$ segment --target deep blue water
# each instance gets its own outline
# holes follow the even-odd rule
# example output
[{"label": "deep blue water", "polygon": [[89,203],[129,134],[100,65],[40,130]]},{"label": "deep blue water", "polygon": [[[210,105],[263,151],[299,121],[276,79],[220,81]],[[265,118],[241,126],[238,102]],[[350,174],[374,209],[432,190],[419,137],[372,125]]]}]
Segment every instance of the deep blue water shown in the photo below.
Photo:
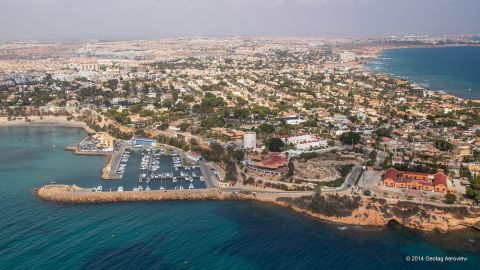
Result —
[{"label": "deep blue water", "polygon": [[366,66],[377,71],[388,73],[414,81],[423,85],[427,85],[433,90],[440,90],[461,97],[476,99],[480,99],[480,47],[444,47],[440,48],[417,48],[397,49],[387,50],[381,53],[379,59],[370,62]]},{"label": "deep blue water", "polygon": [[[33,189],[53,180],[64,183],[74,183],[80,186],[93,186],[103,183],[99,179],[100,171],[106,160],[101,157],[82,157],[63,151],[63,147],[81,140],[86,133],[78,129],[52,128],[0,128],[0,269],[348,269],[476,269],[480,263],[479,232],[442,235],[436,234],[427,235],[411,232],[395,226],[383,228],[361,228],[349,227],[343,231],[338,229],[338,225],[322,222],[275,206],[242,202],[180,202],[126,203],[87,205],[64,205],[40,201],[33,195]],[[405,262],[405,256],[466,256],[468,263],[453,263]],[[427,241],[428,237],[442,239],[440,243]],[[461,238],[467,236],[473,243]]]}]

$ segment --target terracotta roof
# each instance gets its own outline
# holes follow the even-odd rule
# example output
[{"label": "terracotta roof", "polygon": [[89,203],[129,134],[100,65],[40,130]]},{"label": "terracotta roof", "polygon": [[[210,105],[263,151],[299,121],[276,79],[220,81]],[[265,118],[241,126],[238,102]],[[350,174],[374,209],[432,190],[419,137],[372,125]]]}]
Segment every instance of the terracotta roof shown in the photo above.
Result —
[{"label": "terracotta roof", "polygon": [[[390,179],[394,180],[396,182],[417,182],[422,184],[423,185],[432,185],[432,182],[431,182],[427,180],[411,179],[407,179],[402,176],[405,174],[421,176],[430,176],[430,174],[425,173],[411,172],[407,172],[399,171],[394,168],[390,168],[386,170],[384,175],[383,180]],[[433,185],[435,186],[441,184],[442,184],[447,187],[447,176],[442,173],[438,173],[433,176]]]},{"label": "terracotta roof", "polygon": [[256,166],[266,168],[272,169],[276,169],[287,165],[288,164],[288,160],[280,156],[276,155],[271,155],[266,159],[255,163]]},{"label": "terracotta roof", "polygon": [[384,179],[388,179],[389,178],[395,180],[397,180],[398,174],[399,176],[399,171],[398,171],[394,168],[390,168],[385,171]]},{"label": "terracotta roof", "polygon": [[438,173],[434,175],[434,183],[435,187],[436,185],[443,184],[446,188],[447,186],[447,176],[445,174],[441,173]]}]

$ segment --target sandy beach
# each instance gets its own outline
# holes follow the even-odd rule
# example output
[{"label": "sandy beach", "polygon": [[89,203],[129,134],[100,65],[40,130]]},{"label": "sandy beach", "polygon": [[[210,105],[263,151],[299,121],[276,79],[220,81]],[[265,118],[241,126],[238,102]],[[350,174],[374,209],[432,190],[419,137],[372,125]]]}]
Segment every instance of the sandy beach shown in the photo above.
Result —
[{"label": "sandy beach", "polygon": [[0,127],[63,127],[80,128],[84,129],[87,133],[95,133],[95,131],[89,127],[83,122],[72,120],[68,121],[66,116],[42,116],[44,117],[36,116],[29,116],[27,121],[22,117],[14,119],[8,121],[8,117],[0,117]]}]

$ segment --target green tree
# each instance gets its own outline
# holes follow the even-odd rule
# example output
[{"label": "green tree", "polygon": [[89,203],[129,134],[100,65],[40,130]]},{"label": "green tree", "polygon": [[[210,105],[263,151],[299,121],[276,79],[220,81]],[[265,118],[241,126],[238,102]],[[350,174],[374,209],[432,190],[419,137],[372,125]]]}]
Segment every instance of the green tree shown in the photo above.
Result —
[{"label": "green tree", "polygon": [[139,113],[142,109],[142,105],[140,104],[136,104],[134,105],[133,105],[129,107],[129,111],[135,114]]},{"label": "green tree", "polygon": [[267,147],[270,152],[281,152],[284,146],[285,146],[284,142],[280,138],[272,137],[268,140],[267,141]]},{"label": "green tree", "polygon": [[456,202],[457,198],[457,196],[456,195],[452,193],[449,193],[445,195],[445,202],[448,204],[454,204]]},{"label": "green tree", "polygon": [[191,124],[187,122],[184,122],[179,125],[180,130],[184,132],[185,131],[191,126]]},{"label": "green tree", "polygon": [[273,124],[266,123],[260,124],[258,128],[260,132],[269,134],[275,132],[275,126],[271,125]]},{"label": "green tree", "polygon": [[244,180],[244,185],[254,185],[255,183],[255,181],[253,177],[250,177]]},{"label": "green tree", "polygon": [[216,143],[212,143],[210,146],[210,149],[209,160],[215,162],[219,162],[223,160],[225,153],[225,149],[220,144]]},{"label": "green tree", "polygon": [[294,175],[295,169],[294,164],[292,159],[291,158],[288,164],[288,171],[286,176],[289,177],[293,177]]},{"label": "green tree", "polygon": [[239,161],[242,161],[244,159],[245,155],[245,151],[241,149],[238,149],[233,152],[232,157]]},{"label": "green tree", "polygon": [[435,141],[435,147],[440,150],[443,151],[452,151],[455,146],[449,142],[445,140],[441,139]]},{"label": "green tree", "polygon": [[478,176],[470,180],[470,186],[468,186],[466,191],[467,197],[471,198],[472,199],[480,200],[480,176]]},{"label": "green tree", "polygon": [[351,144],[355,145],[359,143],[360,141],[360,134],[355,132],[345,132],[347,133],[343,133],[340,137],[340,141],[344,144]]}]

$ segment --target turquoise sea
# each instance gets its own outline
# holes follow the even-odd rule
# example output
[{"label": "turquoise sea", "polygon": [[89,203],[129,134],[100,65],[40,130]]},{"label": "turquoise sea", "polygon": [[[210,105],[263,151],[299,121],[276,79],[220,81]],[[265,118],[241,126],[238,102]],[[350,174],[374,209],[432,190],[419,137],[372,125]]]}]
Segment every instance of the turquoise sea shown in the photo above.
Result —
[{"label": "turquoise sea", "polygon": [[[0,269],[223,269],[462,269],[477,269],[480,264],[480,232],[467,232],[448,234],[424,234],[408,231],[394,224],[384,228],[361,228],[351,227],[341,230],[338,225],[316,220],[276,206],[244,202],[182,202],[126,203],[88,205],[64,205],[40,201],[34,196],[33,189],[53,181],[91,187],[100,184],[100,171],[106,160],[101,157],[82,157],[63,151],[63,147],[81,140],[86,134],[80,129],[54,128],[17,128],[0,128]],[[463,263],[443,262],[406,262],[406,256],[464,256],[468,261]]]},{"label": "turquoise sea", "polygon": [[387,50],[381,53],[378,59],[368,62],[367,67],[378,72],[393,74],[395,76],[405,78],[435,90],[440,90],[461,97],[473,99],[480,99],[480,47],[441,47],[439,48],[412,48]]}]

